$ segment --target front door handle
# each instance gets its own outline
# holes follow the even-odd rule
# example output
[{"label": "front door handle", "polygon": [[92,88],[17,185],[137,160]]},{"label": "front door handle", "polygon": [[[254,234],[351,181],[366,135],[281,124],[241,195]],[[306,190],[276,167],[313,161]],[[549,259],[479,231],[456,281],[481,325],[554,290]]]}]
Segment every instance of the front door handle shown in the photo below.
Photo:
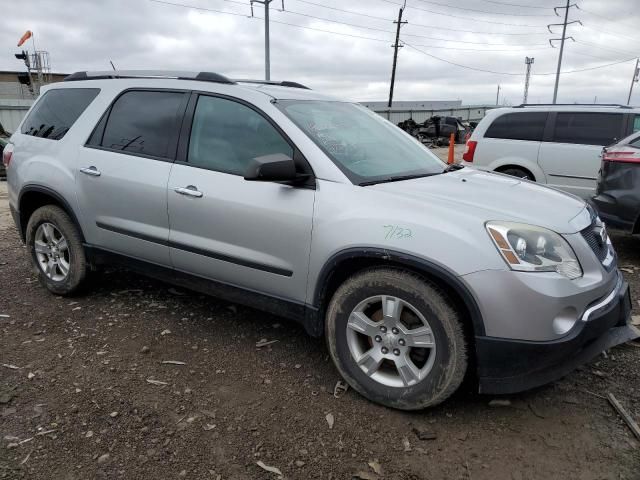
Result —
[{"label": "front door handle", "polygon": [[193,185],[190,185],[186,187],[174,187],[174,191],[179,194],[194,197],[199,198],[203,196],[203,194],[201,191],[197,190],[197,187]]},{"label": "front door handle", "polygon": [[80,169],[80,172],[92,176],[96,176],[96,177],[101,175],[101,173],[95,166],[91,166],[89,167]]}]

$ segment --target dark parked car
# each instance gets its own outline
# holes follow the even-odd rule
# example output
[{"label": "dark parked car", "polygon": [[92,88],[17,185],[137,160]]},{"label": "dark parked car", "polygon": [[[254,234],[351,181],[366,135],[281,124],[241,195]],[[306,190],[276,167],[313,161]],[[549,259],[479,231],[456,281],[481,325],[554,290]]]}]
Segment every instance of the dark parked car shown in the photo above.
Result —
[{"label": "dark parked car", "polygon": [[[3,151],[9,140],[9,136],[4,136],[1,132],[0,134],[0,158],[2,158]],[[0,180],[2,180],[6,179],[6,169],[2,161],[0,161]]]},{"label": "dark parked car", "polygon": [[601,217],[609,226],[636,234],[640,232],[640,132],[636,132],[613,145],[603,149],[601,167],[597,185],[596,194],[592,199],[593,204],[598,208]]}]

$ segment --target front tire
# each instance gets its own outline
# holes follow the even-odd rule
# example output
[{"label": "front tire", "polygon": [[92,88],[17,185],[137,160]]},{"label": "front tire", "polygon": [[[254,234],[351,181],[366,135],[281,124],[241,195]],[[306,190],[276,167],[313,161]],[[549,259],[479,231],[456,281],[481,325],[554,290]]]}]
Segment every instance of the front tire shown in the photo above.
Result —
[{"label": "front tire", "polygon": [[78,229],[65,211],[54,205],[46,205],[36,210],[29,219],[26,229],[26,241],[33,267],[37,273],[40,283],[52,293],[65,296],[74,294],[81,288],[87,273],[87,263],[80,233]]},{"label": "front tire", "polygon": [[464,378],[467,366],[467,347],[460,318],[444,293],[435,286],[415,274],[390,268],[375,268],[358,273],[343,283],[335,293],[328,307],[325,330],[329,350],[336,367],[347,382],[366,398],[389,407],[405,410],[421,409],[441,403],[457,390]]}]

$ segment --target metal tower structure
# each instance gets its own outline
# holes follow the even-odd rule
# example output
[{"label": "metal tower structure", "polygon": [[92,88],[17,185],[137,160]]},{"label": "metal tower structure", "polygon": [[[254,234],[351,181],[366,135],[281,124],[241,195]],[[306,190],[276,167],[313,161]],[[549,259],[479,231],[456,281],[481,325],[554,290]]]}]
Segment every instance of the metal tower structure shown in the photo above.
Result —
[{"label": "metal tower structure", "polygon": [[532,57],[525,57],[526,71],[525,83],[524,90],[523,104],[527,104],[529,86],[530,82],[531,66],[534,62],[534,58]]}]

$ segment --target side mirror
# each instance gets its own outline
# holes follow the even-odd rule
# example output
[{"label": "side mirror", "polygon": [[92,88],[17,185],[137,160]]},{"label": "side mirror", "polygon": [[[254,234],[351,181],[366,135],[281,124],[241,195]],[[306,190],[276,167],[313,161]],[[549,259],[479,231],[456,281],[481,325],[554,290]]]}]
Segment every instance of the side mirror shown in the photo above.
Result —
[{"label": "side mirror", "polygon": [[279,153],[253,158],[244,175],[244,180],[255,181],[262,181],[285,182],[295,181],[298,177],[294,160],[287,155]]}]

